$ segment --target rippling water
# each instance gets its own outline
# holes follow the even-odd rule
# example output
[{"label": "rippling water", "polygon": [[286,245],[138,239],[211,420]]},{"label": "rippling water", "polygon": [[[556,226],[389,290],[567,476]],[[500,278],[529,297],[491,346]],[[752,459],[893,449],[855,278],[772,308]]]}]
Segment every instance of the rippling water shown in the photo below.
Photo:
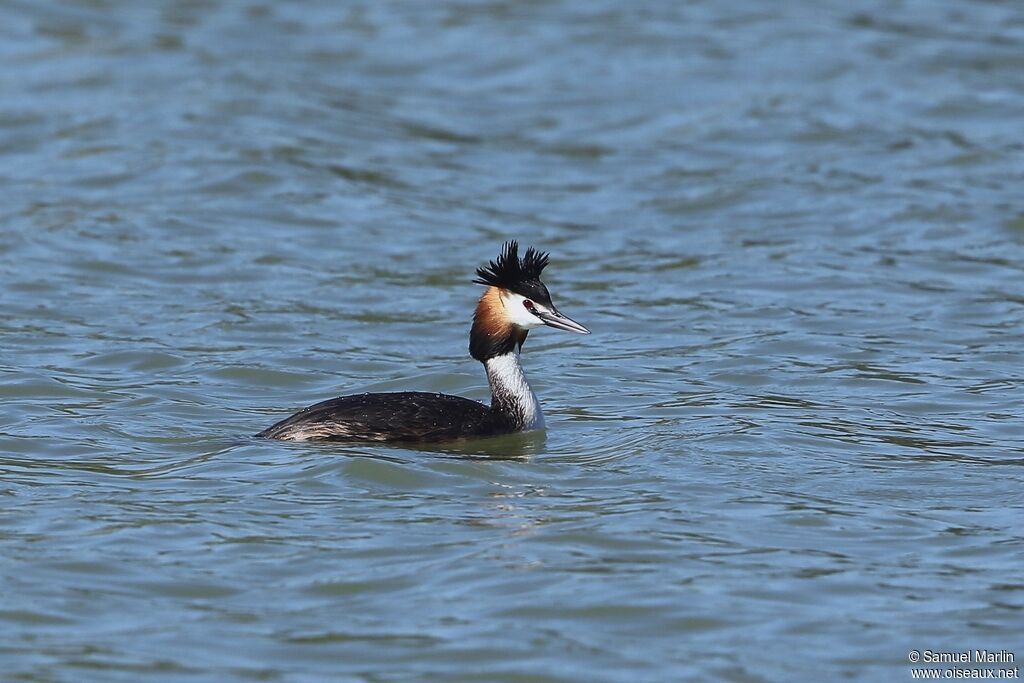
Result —
[{"label": "rippling water", "polygon": [[[1018,649],[1024,621],[1022,567],[1024,328],[1024,142],[1024,13],[1016,2],[824,2],[150,2],[83,0],[0,5],[0,473],[0,665],[11,680],[877,681],[910,679],[907,650]],[[595,331],[585,339],[543,329],[530,336],[524,362],[547,413],[548,433],[433,449],[272,444],[248,436],[301,406],[342,393],[413,388],[487,398],[482,369],[466,355],[473,272],[510,236],[553,252],[547,280],[558,306]]]}]

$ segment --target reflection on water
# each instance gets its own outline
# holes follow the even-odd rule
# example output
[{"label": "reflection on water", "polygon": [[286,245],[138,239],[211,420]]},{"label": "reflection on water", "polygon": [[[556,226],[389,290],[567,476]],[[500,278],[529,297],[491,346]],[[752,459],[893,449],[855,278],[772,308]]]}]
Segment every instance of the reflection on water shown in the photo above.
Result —
[{"label": "reflection on water", "polygon": [[[1018,206],[1023,25],[1015,4],[956,0],[895,3],[582,3],[142,3],[94,2],[8,3],[0,9],[0,178],[7,200],[0,205],[0,491],[9,501],[0,517],[0,654],[7,677],[20,680],[598,680],[892,680],[908,675],[907,650],[1013,649],[1020,624],[1022,355],[1024,214]],[[594,330],[585,340],[537,330],[527,342],[523,363],[546,412],[549,432],[430,447],[274,443],[248,436],[305,404],[356,391],[433,390],[487,400],[486,376],[465,350],[475,296],[472,274],[509,237],[552,251],[546,278],[556,301]]]}]

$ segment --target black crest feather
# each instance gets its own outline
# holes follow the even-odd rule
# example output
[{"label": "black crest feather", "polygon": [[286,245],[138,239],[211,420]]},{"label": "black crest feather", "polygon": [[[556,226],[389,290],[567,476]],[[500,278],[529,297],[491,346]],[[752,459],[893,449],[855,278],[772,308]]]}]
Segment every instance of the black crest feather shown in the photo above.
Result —
[{"label": "black crest feather", "polygon": [[530,282],[539,280],[541,273],[548,263],[549,257],[548,253],[538,251],[529,246],[521,260],[518,255],[518,242],[512,239],[504,244],[502,250],[497,259],[490,261],[488,265],[477,269],[475,283],[499,287],[507,289],[517,289]]}]

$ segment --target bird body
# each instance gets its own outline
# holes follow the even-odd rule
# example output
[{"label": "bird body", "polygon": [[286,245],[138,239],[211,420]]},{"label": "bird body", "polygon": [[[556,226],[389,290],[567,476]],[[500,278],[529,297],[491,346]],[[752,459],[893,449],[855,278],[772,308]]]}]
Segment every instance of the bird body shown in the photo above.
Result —
[{"label": "bird body", "polygon": [[544,428],[544,419],[537,398],[528,383],[520,361],[520,352],[530,329],[544,325],[583,334],[590,333],[587,329],[558,312],[539,276],[549,260],[547,254],[528,249],[521,260],[518,255],[518,243],[512,241],[505,244],[499,258],[478,270],[475,282],[488,286],[477,305],[470,334],[470,354],[485,366],[492,397],[490,406],[462,397],[426,392],[367,393],[334,398],[308,407],[262,431],[257,436],[285,440],[437,442],[497,435]]}]

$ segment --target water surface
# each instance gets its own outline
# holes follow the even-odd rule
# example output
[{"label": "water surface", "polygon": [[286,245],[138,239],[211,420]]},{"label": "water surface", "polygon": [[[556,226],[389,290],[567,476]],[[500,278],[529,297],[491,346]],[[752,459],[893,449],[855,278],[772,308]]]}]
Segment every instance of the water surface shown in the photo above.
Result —
[{"label": "water surface", "polygon": [[[683,681],[899,680],[910,677],[907,650],[1022,649],[1022,416],[1024,15],[1015,3],[957,1],[739,3],[604,2],[151,2],[7,2],[0,10],[0,470],[0,664],[12,681],[110,681]],[[547,414],[548,433],[438,449],[274,444],[248,436],[304,405],[344,393],[414,389],[488,398],[482,369],[466,353],[474,270],[513,237],[553,252],[546,280],[559,307],[594,331],[588,338],[541,329],[530,335],[523,361]]]}]

